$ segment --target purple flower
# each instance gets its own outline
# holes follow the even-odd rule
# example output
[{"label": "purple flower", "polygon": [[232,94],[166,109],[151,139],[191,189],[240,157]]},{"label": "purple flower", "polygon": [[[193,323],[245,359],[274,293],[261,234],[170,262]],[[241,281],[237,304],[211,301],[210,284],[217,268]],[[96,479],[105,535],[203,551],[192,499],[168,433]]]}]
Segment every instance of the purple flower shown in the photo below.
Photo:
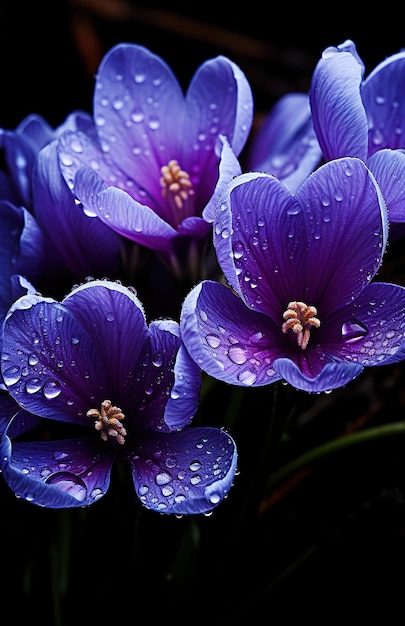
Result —
[{"label": "purple flower", "polygon": [[405,288],[396,285],[371,281],[381,264],[387,241],[387,211],[380,191],[373,176],[361,160],[345,157],[325,164],[308,177],[294,197],[276,177],[262,173],[243,174],[230,184],[219,205],[214,224],[214,241],[218,260],[230,287],[211,281],[204,281],[194,287],[185,299],[180,320],[181,333],[187,349],[198,365],[211,376],[235,385],[262,386],[283,379],[298,389],[310,392],[320,392],[341,387],[359,375],[365,367],[391,363],[404,358],[405,326]]},{"label": "purple flower", "polygon": [[94,126],[93,130],[65,132],[59,139],[58,148],[61,171],[74,196],[80,201],[86,214],[97,218],[125,238],[155,251],[177,278],[199,276],[202,256],[210,235],[215,199],[223,186],[242,171],[237,157],[244,146],[250,131],[253,113],[253,102],[250,86],[239,67],[222,55],[207,61],[196,71],[185,96],[171,70],[162,59],[140,45],[124,43],[115,46],[103,58],[97,73],[94,97]]},{"label": "purple flower", "polygon": [[[112,278],[117,278],[122,244],[120,237],[105,225],[86,217],[76,204],[59,170],[55,149],[58,136],[68,129],[84,131],[93,123],[88,113],[78,111],[69,115],[59,127],[53,130],[41,116],[33,114],[26,117],[15,130],[0,129],[0,143],[6,168],[0,172],[0,194],[7,203],[2,202],[0,219],[3,225],[0,246],[0,257],[9,254],[10,245],[16,247],[15,258],[19,257],[19,269],[13,268],[14,273],[19,272],[40,289],[49,292],[49,286],[70,273],[70,278],[67,289],[62,287],[62,293],[66,293],[73,281],[81,281],[90,274],[99,277],[107,275]],[[15,225],[17,213],[21,223],[18,227],[18,238]],[[11,241],[7,242],[8,232],[12,230]],[[2,278],[8,280],[7,270]],[[18,244],[22,248],[17,251]]]},{"label": "purple flower", "polygon": [[[138,497],[145,507],[162,513],[179,514],[205,513],[212,510],[228,493],[235,475],[237,456],[235,445],[231,437],[221,429],[210,427],[188,427],[198,406],[202,372],[191,359],[180,340],[179,325],[170,319],[154,321],[147,325],[142,305],[132,290],[110,281],[90,281],[73,290],[62,302],[36,295],[27,295],[19,299],[8,312],[4,325],[2,363],[2,372],[9,394],[21,409],[5,429],[1,444],[1,467],[4,479],[16,494],[40,506],[58,508],[91,505],[107,492],[113,463],[123,458],[128,463]],[[50,438],[48,434],[62,422],[74,429],[70,438]],[[42,425],[48,435],[33,442],[28,435],[39,421],[38,433]],[[0,405],[3,420],[9,417],[10,406]]]},{"label": "purple flower", "polygon": [[365,67],[357,52],[355,45],[350,39],[336,47],[330,47],[325,50],[313,73],[310,92],[310,103],[314,128],[325,160],[329,160],[345,156],[357,157],[363,160],[375,176],[380,186],[389,211],[390,223],[405,223],[405,152],[405,107],[404,92],[405,70],[405,52],[402,51],[387,58],[374,68],[374,70],[364,79]]},{"label": "purple flower", "polygon": [[247,170],[252,171],[262,171],[277,177],[293,194],[303,181],[320,163],[322,155],[313,127],[308,95],[303,93],[290,93],[280,98],[252,136],[247,157]]}]

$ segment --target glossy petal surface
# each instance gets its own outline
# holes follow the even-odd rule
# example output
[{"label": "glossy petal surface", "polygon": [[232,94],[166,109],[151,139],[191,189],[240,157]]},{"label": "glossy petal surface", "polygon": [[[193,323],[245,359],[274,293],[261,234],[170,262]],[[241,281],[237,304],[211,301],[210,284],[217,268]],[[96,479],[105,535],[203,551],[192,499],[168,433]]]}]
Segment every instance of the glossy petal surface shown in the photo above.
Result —
[{"label": "glossy petal surface", "polygon": [[140,437],[135,454],[130,458],[136,491],[141,501],[146,507],[161,513],[181,514],[193,514],[210,512],[226,497],[232,485],[236,469],[237,456],[235,443],[227,432],[214,428],[190,428],[177,433],[147,435]]}]

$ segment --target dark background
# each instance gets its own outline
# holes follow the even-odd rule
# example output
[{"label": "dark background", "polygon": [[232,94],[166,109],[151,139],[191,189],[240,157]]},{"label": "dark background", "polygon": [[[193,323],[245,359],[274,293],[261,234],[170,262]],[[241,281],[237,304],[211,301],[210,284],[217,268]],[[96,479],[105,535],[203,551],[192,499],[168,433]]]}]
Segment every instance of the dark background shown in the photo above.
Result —
[{"label": "dark background", "polygon": [[147,46],[166,60],[185,87],[199,64],[219,54],[227,55],[244,70],[253,88],[257,112],[267,111],[278,97],[291,90],[307,91],[313,66],[325,47],[339,44],[349,37],[355,41],[359,53],[369,71],[380,61],[399,50],[404,44],[404,29],[396,8],[390,3],[379,6],[378,12],[370,10],[353,11],[356,6],[303,3],[293,6],[288,2],[266,3],[176,2],[137,2],[133,0],[66,0],[6,1],[0,7],[1,117],[0,125],[13,127],[27,114],[35,111],[47,118],[53,126],[59,123],[75,108],[90,109],[96,69],[103,54],[112,46],[121,41],[136,42]]},{"label": "dark background", "polygon": [[[340,617],[348,623],[358,615],[361,624],[380,611],[385,624],[402,624],[405,572],[405,437],[392,438],[348,451],[294,477],[296,483],[283,485],[231,554],[222,549],[233,530],[232,524],[255,462],[255,441],[264,434],[258,415],[269,414],[269,390],[254,390],[240,402],[239,415],[245,416],[233,432],[240,448],[241,474],[229,499],[213,518],[197,521],[165,519],[145,512],[135,554],[132,543],[134,520],[132,485],[116,482],[121,486],[91,511],[43,511],[20,501],[1,483],[2,582],[0,600],[10,606],[16,624],[21,617],[56,626],[55,617],[62,602],[64,626],[76,623],[103,624],[136,624],[147,611],[148,619],[165,619],[170,624],[287,624],[291,619],[325,625]],[[126,0],[87,0],[20,2],[2,2],[0,10],[0,127],[13,129],[27,115],[35,111],[56,127],[75,109],[92,110],[93,78],[103,54],[122,40],[143,44],[166,60],[185,89],[200,63],[221,53],[229,57],[243,69],[253,89],[257,124],[279,97],[291,91],[307,91],[316,61],[325,47],[353,39],[368,71],[405,45],[405,30],[397,9],[388,4],[355,12],[355,5],[302,3],[293,9],[291,3],[137,2]],[[365,373],[361,380],[327,399],[304,398],[311,416],[296,445],[289,448],[290,457],[345,432],[404,419],[405,368],[402,364]],[[201,532],[203,554],[190,579],[175,560],[183,536]],[[231,400],[231,390],[211,399],[210,422],[221,426]],[[403,241],[390,248],[390,266],[401,285],[405,284],[402,259]],[[286,572],[286,564],[293,564],[291,573]]]}]

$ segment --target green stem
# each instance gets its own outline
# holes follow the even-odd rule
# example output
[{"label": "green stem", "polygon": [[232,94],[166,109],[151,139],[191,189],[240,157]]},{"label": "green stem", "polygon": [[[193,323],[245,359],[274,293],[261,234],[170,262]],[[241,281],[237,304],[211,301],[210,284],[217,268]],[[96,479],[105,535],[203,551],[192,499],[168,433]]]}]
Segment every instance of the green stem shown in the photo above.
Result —
[{"label": "green stem", "polygon": [[302,469],[331,454],[353,446],[387,437],[405,434],[405,421],[403,422],[398,422],[372,428],[353,434],[339,437],[333,440],[319,446],[305,453],[283,466],[271,475],[267,485],[268,492],[269,491],[295,473]]}]

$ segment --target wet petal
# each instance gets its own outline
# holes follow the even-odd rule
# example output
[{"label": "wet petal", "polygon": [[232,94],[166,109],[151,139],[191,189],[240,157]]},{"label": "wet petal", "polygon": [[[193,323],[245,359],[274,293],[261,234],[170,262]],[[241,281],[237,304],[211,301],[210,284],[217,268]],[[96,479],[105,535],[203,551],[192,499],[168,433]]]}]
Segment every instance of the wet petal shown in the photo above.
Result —
[{"label": "wet petal", "polygon": [[396,149],[405,147],[404,137],[405,129],[405,104],[403,96],[403,88],[405,77],[405,52],[402,51],[387,58],[377,66],[366,78],[362,87],[362,97],[367,114],[370,131],[369,136],[369,151],[370,155],[383,148],[389,148]]},{"label": "wet petal", "polygon": [[130,458],[135,489],[143,505],[157,512],[176,515],[209,513],[227,496],[235,477],[237,458],[236,446],[231,436],[222,430],[214,428],[187,428],[182,431],[168,434],[148,432],[137,440],[136,451]]},{"label": "wet petal", "polygon": [[[326,163],[307,179],[295,196],[305,212],[305,231],[307,235],[304,254],[305,288],[299,298],[316,306],[321,317],[326,315],[330,311],[352,301],[375,275],[381,264],[387,241],[388,223],[385,203],[374,177],[360,160],[347,158]],[[298,241],[303,234],[296,230],[295,235],[298,247],[304,248]]]},{"label": "wet petal", "polygon": [[103,355],[104,375],[99,377],[96,387],[98,390],[104,380],[108,380],[108,392],[118,398],[127,398],[136,383],[135,373],[139,359],[149,335],[143,307],[134,292],[118,283],[110,281],[95,280],[81,285],[73,290],[63,301],[63,305],[73,314],[76,321],[86,332],[86,337],[90,338],[98,354]]},{"label": "wet petal", "polygon": [[313,127],[308,95],[301,93],[292,93],[284,96],[278,100],[253,137],[248,154],[248,169],[252,171],[260,171],[276,176],[293,194],[306,177],[314,170],[321,160],[322,154]]},{"label": "wet petal", "polygon": [[86,412],[94,403],[94,393],[96,389],[101,394],[106,388],[106,367],[97,351],[93,341],[66,307],[50,299],[32,295],[26,295],[19,299],[11,308],[6,319],[3,339],[2,368],[2,375],[9,392],[22,407],[35,414],[53,419],[87,424]]},{"label": "wet petal", "polygon": [[226,137],[236,155],[239,155],[245,144],[249,135],[253,118],[253,100],[251,88],[245,76],[239,67],[224,56],[219,56],[203,63],[197,70],[191,82],[187,93],[188,123],[194,130],[194,135],[198,140],[200,158],[204,164],[204,154],[208,156],[212,152],[217,136],[222,135]]},{"label": "wet petal", "polygon": [[184,96],[176,78],[166,63],[159,57],[140,45],[123,43],[115,46],[105,55],[98,69],[94,101],[94,118],[101,144],[103,148],[128,176],[134,176],[138,182],[153,180],[156,187],[159,183],[162,154],[166,153],[166,162],[180,156],[172,149],[179,144],[178,137],[188,137],[187,128],[184,124]]},{"label": "wet petal", "polygon": [[127,238],[140,244],[158,251],[167,249],[170,245],[170,239],[176,235],[177,231],[154,212],[150,207],[141,204],[132,199],[126,192],[114,187],[107,187],[95,172],[89,168],[82,168],[77,173],[75,179],[75,188],[77,196],[96,216],[110,228]]},{"label": "wet petal", "polygon": [[329,47],[323,53],[313,73],[310,92],[310,102],[315,132],[323,153],[325,160],[348,156],[357,157],[365,161],[368,153],[368,125],[366,113],[360,94],[360,86],[362,82],[364,67],[359,61],[356,55],[343,47]]},{"label": "wet petal", "polygon": [[264,312],[272,318],[278,320],[284,309],[280,313],[280,307],[291,300],[291,293],[297,290],[290,285],[304,285],[304,260],[305,246],[298,247],[293,236],[293,226],[298,222],[296,229],[301,240],[304,229],[303,218],[297,202],[280,181],[270,175],[259,173],[248,173],[237,177],[228,187],[215,215],[214,230],[214,243],[218,260],[229,284],[239,293],[249,308]]},{"label": "wet petal", "polygon": [[302,391],[320,393],[344,386],[356,378],[363,370],[362,365],[351,364],[340,362],[327,363],[316,377],[311,377],[303,373],[301,369],[292,361],[286,358],[282,358],[274,361],[274,366],[279,376],[297,389]]},{"label": "wet petal", "polygon": [[323,340],[323,346],[326,352],[336,358],[365,366],[372,366],[396,362],[403,359],[402,351],[405,341],[405,288],[400,286],[386,283],[372,283],[366,287],[355,301],[335,314],[331,320],[325,321]]},{"label": "wet petal", "polygon": [[212,223],[214,219],[215,212],[217,208],[220,198],[227,184],[234,178],[242,173],[241,166],[235,154],[226,138],[222,136],[219,139],[219,146],[221,146],[221,153],[219,165],[219,177],[214,191],[209,202],[203,210],[203,217],[207,222]]},{"label": "wet petal", "polygon": [[382,191],[388,209],[389,219],[390,223],[405,223],[405,153],[401,150],[396,150],[382,149],[369,158],[367,164],[375,176]]},{"label": "wet petal", "polygon": [[1,440],[0,449],[2,477],[17,496],[36,505],[49,508],[66,508],[87,506],[99,500],[106,492],[108,488],[113,457],[108,453],[111,449],[101,445],[101,441],[89,439],[33,442],[22,442],[12,441],[6,432]]},{"label": "wet petal", "polygon": [[[59,166],[65,181],[71,191],[76,195],[77,193],[75,177],[78,170],[83,167],[88,167],[95,171],[107,186],[113,186],[125,191],[136,200],[156,208],[161,200],[161,190],[158,178],[156,181],[154,198],[151,194],[154,185],[147,185],[147,189],[140,186],[134,179],[136,170],[129,175],[122,171],[119,163],[114,162],[108,152],[103,151],[94,127],[90,127],[86,132],[77,130],[63,133],[58,141],[57,147]],[[84,210],[87,215],[94,216],[94,210],[91,203],[88,205],[84,204]]]},{"label": "wet petal", "polygon": [[249,310],[242,301],[228,288],[221,284],[210,281],[203,281],[190,292],[183,304],[180,321],[181,335],[188,351],[199,367],[215,378],[237,385],[247,386],[268,384],[280,379],[271,365],[274,359],[285,354],[285,335],[281,332],[282,312],[280,310],[280,323],[277,327],[270,319],[259,313]]}]

